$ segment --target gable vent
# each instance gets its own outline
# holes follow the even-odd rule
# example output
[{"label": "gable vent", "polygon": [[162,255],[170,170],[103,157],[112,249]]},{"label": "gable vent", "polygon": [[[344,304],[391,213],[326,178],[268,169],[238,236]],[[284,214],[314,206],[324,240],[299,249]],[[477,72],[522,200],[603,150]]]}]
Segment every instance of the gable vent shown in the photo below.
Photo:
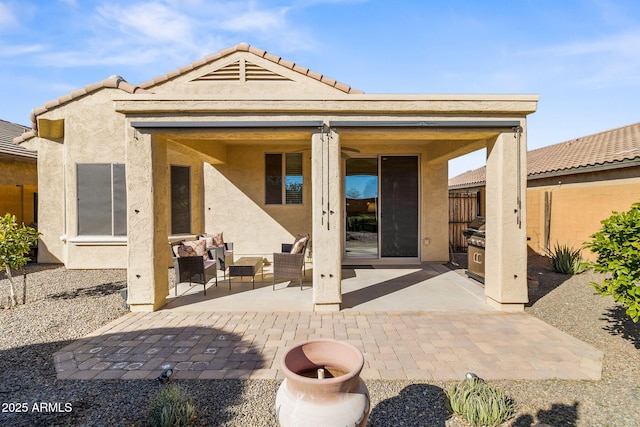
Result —
[{"label": "gable vent", "polygon": [[248,81],[290,81],[290,79],[281,75],[245,60],[241,59],[195,79],[192,81],[239,81],[243,82]]}]

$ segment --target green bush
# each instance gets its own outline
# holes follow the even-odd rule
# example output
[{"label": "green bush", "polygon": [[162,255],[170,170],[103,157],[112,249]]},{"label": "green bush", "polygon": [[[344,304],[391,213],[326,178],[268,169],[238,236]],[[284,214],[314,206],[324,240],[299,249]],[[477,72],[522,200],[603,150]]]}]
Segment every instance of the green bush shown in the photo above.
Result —
[{"label": "green bush", "polygon": [[499,389],[492,387],[487,384],[480,378],[469,378],[449,388],[446,392],[449,401],[449,405],[452,412],[461,416],[470,424],[474,426],[497,426],[512,418],[515,412],[514,407],[514,402],[503,394]]},{"label": "green bush", "polygon": [[636,323],[640,318],[640,203],[635,203],[628,212],[615,212],[607,219],[601,221],[602,226],[600,230],[592,235],[590,240],[586,245],[592,252],[597,254],[597,260],[589,264],[595,272],[609,274],[602,283],[590,283],[603,296],[612,295],[616,301],[623,304],[626,308],[626,314]]},{"label": "green bush", "polygon": [[580,249],[574,249],[566,245],[562,245],[556,244],[555,248],[550,254],[550,259],[551,267],[554,272],[565,274],[571,274],[573,275],[581,273],[585,270],[586,266],[582,258]]},{"label": "green bush", "polygon": [[151,400],[149,412],[149,418],[152,425],[160,427],[189,426],[194,425],[197,415],[196,409],[192,402],[191,396],[175,384],[170,384],[158,392]]}]

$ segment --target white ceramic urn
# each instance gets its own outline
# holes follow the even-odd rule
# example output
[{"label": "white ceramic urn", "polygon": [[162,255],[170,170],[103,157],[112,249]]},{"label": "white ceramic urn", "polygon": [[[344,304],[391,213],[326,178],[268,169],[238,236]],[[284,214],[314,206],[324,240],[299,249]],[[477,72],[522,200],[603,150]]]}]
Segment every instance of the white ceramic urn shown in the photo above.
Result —
[{"label": "white ceramic urn", "polygon": [[280,427],[362,427],[366,425],[370,409],[369,392],[364,382],[359,376],[364,364],[364,357],[358,349],[349,343],[328,339],[319,339],[303,342],[287,350],[283,357],[281,367],[285,376],[276,395],[276,411]]}]

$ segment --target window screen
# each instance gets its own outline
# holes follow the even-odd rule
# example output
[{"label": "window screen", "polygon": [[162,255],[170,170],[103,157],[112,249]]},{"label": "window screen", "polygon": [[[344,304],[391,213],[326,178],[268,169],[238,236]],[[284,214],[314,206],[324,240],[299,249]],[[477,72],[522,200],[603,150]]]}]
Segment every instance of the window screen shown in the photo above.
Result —
[{"label": "window screen", "polygon": [[293,153],[291,154],[286,154],[286,172],[285,176],[286,200],[286,204],[302,204],[302,186],[303,182],[302,169],[302,153]]},{"label": "window screen", "polygon": [[281,154],[265,154],[265,188],[266,192],[265,199],[265,204],[282,204],[282,158]]},{"label": "window screen", "polygon": [[97,163],[95,164],[77,164],[77,197],[78,219],[78,235],[105,235],[109,236],[126,235],[127,231],[126,224],[127,218],[125,164],[111,164]]},{"label": "window screen", "polygon": [[175,166],[171,165],[171,230],[172,234],[182,234],[191,232],[191,210],[190,177],[190,167],[186,166]]},{"label": "window screen", "polygon": [[303,184],[302,161],[302,153],[289,153],[285,154],[265,154],[265,204],[302,204]]}]

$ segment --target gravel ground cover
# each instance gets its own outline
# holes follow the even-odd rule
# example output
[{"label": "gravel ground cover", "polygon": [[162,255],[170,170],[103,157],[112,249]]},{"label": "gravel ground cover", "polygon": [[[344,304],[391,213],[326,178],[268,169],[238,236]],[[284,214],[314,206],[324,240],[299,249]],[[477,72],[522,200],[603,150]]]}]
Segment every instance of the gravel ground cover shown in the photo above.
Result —
[{"label": "gravel ground cover", "polygon": [[[52,355],[62,347],[126,313],[120,290],[126,286],[126,273],[122,270],[72,271],[59,266],[33,264],[28,266],[27,287],[27,304],[11,309],[0,309],[0,426],[146,426],[150,397],[164,386],[157,381],[83,381],[57,380]],[[640,326],[626,319],[622,308],[611,299],[597,296],[587,282],[599,279],[591,271],[574,277],[549,272],[544,258],[531,256],[528,273],[539,280],[539,288],[531,293],[527,312],[605,352],[602,381],[492,381],[517,403],[517,415],[506,425],[526,427],[543,423],[554,426],[640,426]],[[178,381],[192,396],[200,412],[199,425],[224,426],[276,426],[273,404],[280,380],[213,380],[209,381]],[[372,403],[369,426],[465,426],[461,419],[449,416],[445,408],[445,391],[452,383],[411,381],[367,381]],[[0,308],[5,304],[7,279],[0,272]],[[451,267],[463,274],[464,257],[459,257]]]}]

